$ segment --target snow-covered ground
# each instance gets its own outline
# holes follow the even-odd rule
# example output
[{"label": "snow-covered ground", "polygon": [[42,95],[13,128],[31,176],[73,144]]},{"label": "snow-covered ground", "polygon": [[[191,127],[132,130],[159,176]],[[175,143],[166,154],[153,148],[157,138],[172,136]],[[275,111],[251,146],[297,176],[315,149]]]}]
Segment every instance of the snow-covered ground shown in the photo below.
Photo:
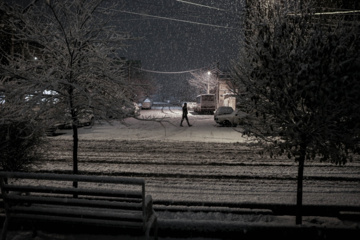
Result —
[{"label": "snow-covered ground", "polygon": [[[190,111],[189,118],[192,127],[180,127],[181,113],[180,108],[141,110],[141,120],[127,119],[122,123],[115,121],[111,123],[97,123],[92,127],[80,128],[80,164],[79,168],[83,171],[96,174],[120,175],[142,177],[146,179],[147,193],[152,195],[154,202],[168,202],[175,201],[216,203],[223,202],[289,203],[294,205],[296,194],[296,179],[297,163],[287,159],[262,159],[251,153],[245,144],[255,140],[241,135],[242,127],[230,128],[216,126],[212,115],[199,115]],[[295,220],[294,216],[275,216],[262,212],[258,214],[243,214],[237,209],[230,209],[226,207],[206,207],[197,206],[179,211],[158,211],[159,225],[178,231],[184,231],[197,228],[203,231],[224,231],[224,229],[237,229],[257,225],[294,227]],[[304,204],[320,204],[360,206],[360,162],[356,161],[342,167],[335,166],[329,163],[321,163],[316,161],[307,163],[305,170],[304,200]],[[50,160],[46,163],[37,164],[34,171],[71,170],[71,144],[72,134],[71,130],[59,130],[57,136],[49,138],[53,145]],[[337,218],[312,216],[304,217],[303,227],[317,226],[323,228],[360,229],[360,223],[355,221],[343,221]],[[132,236],[117,235],[59,234],[40,232],[35,240],[56,239],[138,239]],[[11,232],[9,239],[30,239],[30,232]],[[151,118],[162,119],[161,122],[147,121]],[[167,239],[162,236],[160,231],[160,239]]]},{"label": "snow-covered ground", "polygon": [[[237,131],[242,131],[241,127],[231,128],[221,127],[217,126],[213,118],[213,115],[202,115],[190,111],[188,117],[190,122],[193,126],[189,128],[185,122],[183,125],[185,127],[179,127],[181,118],[181,109],[177,107],[168,108],[168,107],[161,108],[157,107],[156,109],[148,110],[142,110],[139,119],[143,119],[143,121],[131,118],[127,119],[122,123],[115,121],[110,124],[102,122],[101,124],[98,123],[92,128],[85,127],[80,129],[81,139],[132,140],[150,140],[173,141],[215,142],[249,142],[250,138],[242,137],[242,134]],[[58,138],[63,138],[68,139],[72,136],[70,131],[66,131],[65,135],[58,136]],[[154,119],[159,121],[148,121]]]}]

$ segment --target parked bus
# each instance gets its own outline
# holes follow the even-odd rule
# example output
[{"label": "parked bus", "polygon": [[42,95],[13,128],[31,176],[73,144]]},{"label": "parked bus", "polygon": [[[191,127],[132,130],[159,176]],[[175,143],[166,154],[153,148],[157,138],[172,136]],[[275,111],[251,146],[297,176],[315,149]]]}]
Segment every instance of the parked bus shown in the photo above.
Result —
[{"label": "parked bus", "polygon": [[202,113],[209,113],[213,114],[213,113],[215,110],[216,103],[215,100],[215,94],[201,94],[196,97],[196,106],[194,110],[195,112]]}]

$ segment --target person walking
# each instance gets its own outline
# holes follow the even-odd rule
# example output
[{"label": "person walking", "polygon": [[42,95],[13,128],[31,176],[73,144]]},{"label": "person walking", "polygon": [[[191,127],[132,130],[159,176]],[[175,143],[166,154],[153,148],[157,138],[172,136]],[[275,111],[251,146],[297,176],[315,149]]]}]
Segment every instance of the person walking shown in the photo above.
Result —
[{"label": "person walking", "polygon": [[187,115],[188,114],[187,103],[185,102],[182,108],[182,117],[180,125],[182,127],[183,125],[182,124],[184,119],[186,119],[187,122],[189,127],[193,126],[189,123],[189,121]]}]

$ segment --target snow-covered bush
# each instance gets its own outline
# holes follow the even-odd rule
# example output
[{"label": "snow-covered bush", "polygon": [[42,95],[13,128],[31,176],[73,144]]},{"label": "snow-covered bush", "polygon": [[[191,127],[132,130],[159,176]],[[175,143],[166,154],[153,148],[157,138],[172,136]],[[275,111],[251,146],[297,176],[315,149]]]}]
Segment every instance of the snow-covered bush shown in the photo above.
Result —
[{"label": "snow-covered bush", "polygon": [[[121,26],[115,18],[116,14],[113,10],[118,8],[118,1],[90,0],[52,0],[50,1],[31,1],[28,6],[0,3],[0,12],[5,13],[0,26],[1,35],[5,36],[12,42],[1,45],[0,84],[5,96],[5,105],[14,100],[19,103],[11,116],[0,116],[0,122],[5,118],[11,118],[24,115],[30,120],[34,120],[40,116],[43,119],[62,119],[68,113],[71,117],[74,139],[74,172],[77,172],[78,123],[82,113],[91,110],[96,119],[106,119],[110,116],[117,119],[122,119],[129,116],[129,112],[135,113],[133,84],[129,81],[126,75],[126,60],[120,55],[119,50],[125,48],[125,42],[130,39],[129,34],[121,32]],[[43,94],[51,91],[52,94]],[[130,107],[134,111],[129,111]]]}]

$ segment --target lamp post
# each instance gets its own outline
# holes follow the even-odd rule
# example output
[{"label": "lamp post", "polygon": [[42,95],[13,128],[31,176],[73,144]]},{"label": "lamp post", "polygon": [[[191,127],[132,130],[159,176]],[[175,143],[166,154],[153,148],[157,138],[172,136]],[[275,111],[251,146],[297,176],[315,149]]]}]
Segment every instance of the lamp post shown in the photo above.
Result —
[{"label": "lamp post", "polygon": [[211,78],[210,74],[211,76],[211,71],[209,71],[207,72],[208,76],[207,90],[207,94],[211,93],[210,92],[210,88],[209,90],[210,84],[210,76]]}]

